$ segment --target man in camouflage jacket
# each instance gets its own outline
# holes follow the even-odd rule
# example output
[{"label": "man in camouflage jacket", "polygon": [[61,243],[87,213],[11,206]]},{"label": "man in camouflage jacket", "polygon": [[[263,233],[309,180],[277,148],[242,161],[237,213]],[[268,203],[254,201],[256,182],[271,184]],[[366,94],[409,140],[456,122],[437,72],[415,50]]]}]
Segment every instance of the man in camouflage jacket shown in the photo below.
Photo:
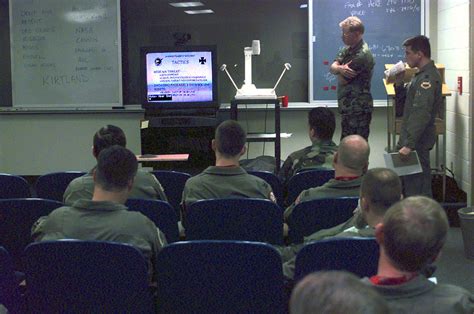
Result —
[{"label": "man in camouflage jacket", "polygon": [[291,153],[285,161],[278,175],[282,183],[286,185],[289,179],[300,170],[305,169],[321,168],[332,169],[333,155],[337,151],[337,147],[332,139],[335,128],[335,117],[333,112],[329,109],[325,107],[318,107],[313,109],[308,113],[309,135],[312,145]]},{"label": "man in camouflage jacket", "polygon": [[371,87],[371,81],[375,62],[367,44],[363,39],[364,30],[364,26],[361,20],[356,17],[352,16],[345,19],[339,24],[342,30],[342,40],[346,46],[340,50],[335,60],[330,67],[330,72],[338,77],[338,84],[337,95],[339,112],[341,115],[341,139],[348,135],[357,134],[368,140],[369,132],[369,128],[372,116],[373,106],[373,99],[370,91]]}]

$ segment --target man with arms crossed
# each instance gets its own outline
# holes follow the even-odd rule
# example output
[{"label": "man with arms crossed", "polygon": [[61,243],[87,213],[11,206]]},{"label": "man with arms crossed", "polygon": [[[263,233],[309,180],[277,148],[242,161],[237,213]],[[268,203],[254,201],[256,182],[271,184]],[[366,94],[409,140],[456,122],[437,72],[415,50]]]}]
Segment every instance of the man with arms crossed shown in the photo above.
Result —
[{"label": "man with arms crossed", "polygon": [[342,31],[342,39],[346,47],[342,48],[338,54],[335,60],[330,67],[330,72],[338,77],[338,82],[337,94],[339,111],[341,115],[341,139],[352,134],[358,134],[368,140],[373,108],[373,99],[371,93],[371,81],[375,62],[367,44],[363,39],[363,36],[365,28],[361,20],[355,16],[351,16],[342,21],[339,25]]}]

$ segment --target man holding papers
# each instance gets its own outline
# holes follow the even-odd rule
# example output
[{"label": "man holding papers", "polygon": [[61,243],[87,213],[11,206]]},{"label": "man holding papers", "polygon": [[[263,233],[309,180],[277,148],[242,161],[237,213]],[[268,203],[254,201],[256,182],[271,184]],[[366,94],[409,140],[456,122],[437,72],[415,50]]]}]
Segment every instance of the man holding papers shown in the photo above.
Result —
[{"label": "man holding papers", "polygon": [[431,59],[431,52],[429,40],[426,36],[416,36],[406,40],[403,44],[405,48],[405,53],[406,61],[411,68],[418,67],[418,71],[406,86],[403,83],[404,72],[397,75],[395,85],[395,91],[398,97],[405,94],[403,117],[399,141],[397,147],[399,153],[402,160],[407,158],[412,151],[416,150],[418,155],[423,172],[402,177],[405,197],[416,195],[423,195],[428,197],[432,197],[429,153],[436,141],[435,123],[435,118],[442,103],[442,79],[434,63]]}]

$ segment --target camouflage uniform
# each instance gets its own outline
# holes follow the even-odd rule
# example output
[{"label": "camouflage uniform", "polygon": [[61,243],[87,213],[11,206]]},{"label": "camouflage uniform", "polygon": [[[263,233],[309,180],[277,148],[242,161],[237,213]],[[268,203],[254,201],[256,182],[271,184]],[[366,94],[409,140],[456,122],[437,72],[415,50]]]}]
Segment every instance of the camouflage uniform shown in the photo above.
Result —
[{"label": "camouflage uniform", "polygon": [[278,175],[281,182],[285,185],[291,177],[301,169],[324,168],[333,168],[332,163],[334,154],[337,150],[337,145],[331,140],[315,140],[312,145],[292,153],[286,159]]},{"label": "camouflage uniform", "polygon": [[375,64],[374,59],[365,41],[361,40],[354,48],[346,47],[340,50],[335,60],[341,64],[345,64],[351,61],[350,68],[357,72],[357,76],[351,79],[345,78],[347,84],[339,83],[337,93],[339,112],[341,115],[341,139],[348,135],[354,134],[358,134],[368,140],[369,132],[369,128],[372,116],[373,106],[373,99],[370,91],[373,69]]},{"label": "camouflage uniform", "polygon": [[[431,184],[431,173],[429,156],[429,152],[433,147],[436,141],[435,118],[443,102],[442,93],[442,81],[439,72],[432,61],[418,71],[407,86],[403,117],[399,141],[397,145],[398,150],[404,146],[417,151],[423,171],[421,174],[418,174],[402,177],[404,188],[404,196],[421,195],[432,197]],[[405,87],[396,85],[395,90],[397,94],[401,93]]]}]

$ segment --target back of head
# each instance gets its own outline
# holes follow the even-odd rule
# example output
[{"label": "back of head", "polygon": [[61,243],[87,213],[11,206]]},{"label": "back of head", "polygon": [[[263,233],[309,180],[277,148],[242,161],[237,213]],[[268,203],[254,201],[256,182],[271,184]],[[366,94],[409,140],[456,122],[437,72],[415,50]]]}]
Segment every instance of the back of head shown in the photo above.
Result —
[{"label": "back of head", "polygon": [[308,121],[309,127],[315,131],[316,135],[319,139],[326,140],[331,140],[333,136],[335,129],[336,125],[335,116],[333,112],[329,108],[323,107],[318,107],[312,109],[308,114]]},{"label": "back of head", "polygon": [[104,149],[100,152],[95,173],[95,181],[96,185],[100,186],[103,190],[111,192],[118,192],[127,188],[129,183],[133,179],[137,172],[138,164],[136,157],[130,150],[118,145],[114,145]]},{"label": "back of head", "polygon": [[402,187],[400,179],[396,173],[390,169],[384,168],[374,168],[367,171],[362,178],[361,189],[361,196],[367,198],[370,202],[372,206],[371,208],[378,216],[383,216],[390,206],[400,201],[402,192]]},{"label": "back of head", "polygon": [[383,245],[386,255],[395,267],[400,270],[410,272],[418,272],[426,265],[431,263],[435,260],[446,240],[447,232],[449,227],[447,217],[443,209],[437,202],[430,198],[422,196],[413,196],[405,199],[395,204],[389,209],[384,217],[383,224]]},{"label": "back of head", "polygon": [[406,47],[410,47],[412,51],[416,53],[417,52],[421,51],[424,55],[425,57],[430,58],[431,58],[431,49],[429,40],[426,36],[420,35],[412,37],[404,41],[403,46]]},{"label": "back of head", "polygon": [[338,149],[338,162],[345,167],[357,173],[362,174],[366,169],[368,165],[369,160],[370,148],[368,142],[364,138],[359,135],[350,135],[343,138],[340,143]]},{"label": "back of head", "polygon": [[354,275],[346,272],[338,271],[325,271],[323,272],[318,272],[308,275],[298,283],[293,291],[290,302],[290,314],[297,314],[322,313],[341,314],[352,313],[357,314],[388,313],[387,305],[381,296],[380,296],[368,285],[363,283]]},{"label": "back of head", "polygon": [[226,157],[234,157],[239,156],[246,142],[246,133],[240,125],[239,123],[233,120],[228,120],[221,123],[217,128],[215,134],[215,138],[216,148],[219,153]]},{"label": "back of head", "polygon": [[100,129],[96,132],[93,138],[93,150],[94,156],[98,156],[102,150],[109,147],[113,145],[119,145],[126,148],[126,138],[124,133],[122,129],[116,126],[112,125],[106,125]]},{"label": "back of head", "polygon": [[354,16],[350,16],[339,23],[339,26],[342,28],[346,27],[352,32],[359,32],[362,34],[364,33],[365,29],[365,28],[362,22],[359,17]]}]

